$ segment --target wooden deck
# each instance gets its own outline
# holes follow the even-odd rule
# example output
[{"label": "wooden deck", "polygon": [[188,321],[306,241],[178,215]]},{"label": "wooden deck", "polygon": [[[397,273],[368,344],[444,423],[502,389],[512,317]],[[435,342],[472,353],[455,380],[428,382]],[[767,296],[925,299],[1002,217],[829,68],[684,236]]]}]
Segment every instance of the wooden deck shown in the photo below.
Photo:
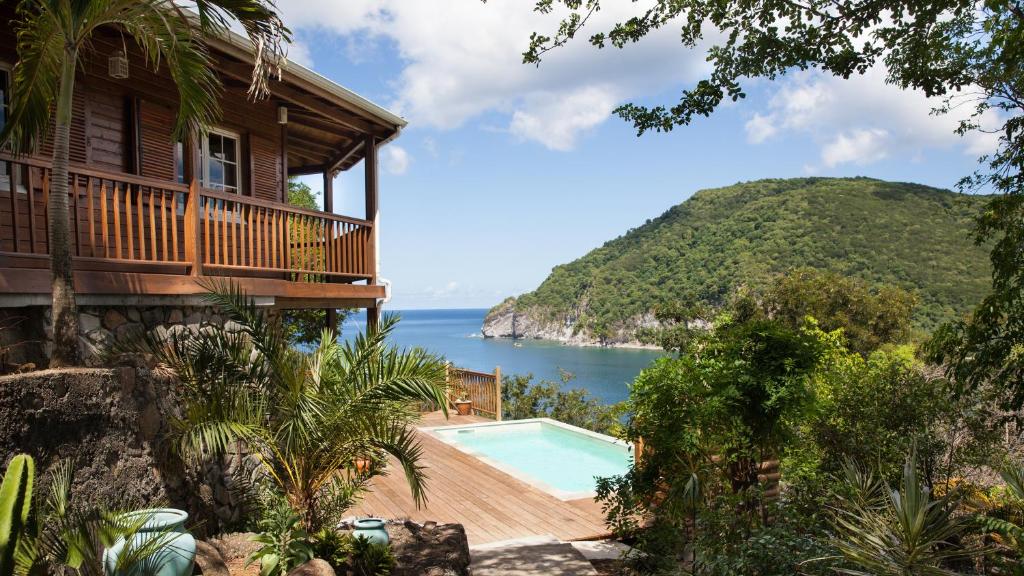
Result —
[{"label": "wooden deck", "polygon": [[[377,516],[389,518],[406,518],[419,522],[431,520],[441,523],[461,523],[465,528],[471,545],[541,535],[550,535],[561,540],[593,539],[608,534],[599,505],[590,499],[562,501],[482,462],[422,432],[420,437],[424,452],[422,462],[426,466],[429,479],[427,485],[428,504],[417,511],[400,468],[392,468],[389,475],[375,479],[371,490],[352,511],[357,516]],[[440,412],[425,415],[421,426],[454,425],[490,421],[481,417],[452,415],[448,422]]]}]

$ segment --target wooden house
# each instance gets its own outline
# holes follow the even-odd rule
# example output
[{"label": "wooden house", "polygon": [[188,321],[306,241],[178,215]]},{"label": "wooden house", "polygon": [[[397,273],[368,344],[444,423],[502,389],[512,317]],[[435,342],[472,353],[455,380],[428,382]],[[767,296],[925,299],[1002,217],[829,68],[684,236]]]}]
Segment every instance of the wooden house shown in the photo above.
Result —
[{"label": "wooden house", "polygon": [[[405,120],[304,67],[289,61],[280,81],[271,81],[271,98],[253,103],[246,95],[252,71],[252,51],[247,39],[234,34],[210,42],[217,72],[223,83],[221,121],[203,138],[181,143],[171,136],[177,105],[177,91],[165,68],[155,73],[116,30],[98,33],[88,53],[83,56],[74,96],[69,185],[75,287],[80,305],[156,304],[194,297],[204,292],[197,279],[230,276],[262,304],[279,308],[362,308],[372,322],[385,291],[378,273],[378,155],[381,148],[399,134]],[[52,144],[46,141],[36,155],[15,157],[0,153],[0,307],[48,305],[51,294],[46,225]],[[339,171],[361,169],[365,183],[365,214],[338,214],[333,208],[332,182]],[[312,211],[288,205],[288,177],[321,174],[324,188],[324,211]],[[17,58],[13,32],[9,25],[0,31],[0,124],[7,118],[11,69]],[[109,60],[127,46],[128,78],[112,72]],[[3,3],[0,12],[10,22],[13,6]]]}]

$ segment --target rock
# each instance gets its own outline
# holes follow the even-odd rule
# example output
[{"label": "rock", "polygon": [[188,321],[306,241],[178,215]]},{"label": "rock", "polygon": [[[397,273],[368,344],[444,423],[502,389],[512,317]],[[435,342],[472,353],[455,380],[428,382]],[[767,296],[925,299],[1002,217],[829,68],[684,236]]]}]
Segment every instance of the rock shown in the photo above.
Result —
[{"label": "rock", "polygon": [[208,542],[218,550],[225,562],[230,562],[238,560],[245,560],[254,552],[258,549],[260,545],[252,540],[257,534],[245,532],[228,533],[209,539]]},{"label": "rock", "polygon": [[181,324],[184,317],[182,311],[178,309],[173,309],[168,313],[167,322],[170,324]]},{"label": "rock", "polygon": [[140,312],[137,308],[132,307],[126,310],[128,320],[135,322],[141,322],[142,320]]},{"label": "rock", "polygon": [[123,342],[129,339],[138,337],[143,333],[144,329],[143,325],[141,323],[129,322],[130,323],[125,323],[118,327],[114,332],[114,334],[117,340]]},{"label": "rock", "polygon": [[223,328],[226,332],[233,333],[242,331],[242,325],[234,321],[230,320],[224,323]]},{"label": "rock", "polygon": [[295,568],[288,572],[288,576],[335,576],[335,572],[329,563],[319,558],[315,558]]},{"label": "rock", "polygon": [[114,337],[112,333],[105,329],[101,328],[88,333],[87,336],[89,340],[103,347],[111,345],[114,341]]},{"label": "rock", "polygon": [[392,576],[420,576],[424,575],[451,576],[469,576],[470,556],[468,542],[463,526],[459,524],[438,524],[429,521],[423,526],[407,520],[404,524],[389,524],[387,528],[391,541],[391,547],[397,561],[397,566],[392,572]]},{"label": "rock", "polygon": [[88,333],[101,328],[100,318],[96,315],[83,312],[79,314],[79,329],[81,333]]},{"label": "rock", "polygon": [[196,540],[196,556],[195,561],[203,576],[231,576],[226,562],[217,548],[205,541]]},{"label": "rock", "polygon": [[164,317],[164,310],[159,307],[147,308],[142,313],[142,322],[148,327],[153,327],[163,323]]},{"label": "rock", "polygon": [[128,321],[127,318],[116,309],[111,308],[107,310],[104,315],[103,322],[104,327],[108,330],[114,330]]}]

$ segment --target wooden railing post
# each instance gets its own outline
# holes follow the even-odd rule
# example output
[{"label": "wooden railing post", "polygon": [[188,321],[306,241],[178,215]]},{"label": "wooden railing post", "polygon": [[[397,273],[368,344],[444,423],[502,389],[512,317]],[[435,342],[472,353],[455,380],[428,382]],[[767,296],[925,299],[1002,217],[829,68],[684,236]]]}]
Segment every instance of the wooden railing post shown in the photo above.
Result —
[{"label": "wooden railing post", "polygon": [[189,186],[188,196],[186,200],[185,219],[185,261],[191,263],[191,272],[193,276],[202,276],[202,270],[203,264],[202,260],[200,214],[199,205],[201,201],[199,188],[197,180],[193,178]]},{"label": "wooden railing post", "polygon": [[445,375],[445,397],[447,403],[445,407],[447,410],[452,404],[451,392],[452,394],[451,385],[450,369],[451,365],[449,361],[444,363]]},{"label": "wooden railing post", "polygon": [[496,366],[494,371],[495,385],[495,415],[496,421],[502,421],[502,378],[500,366]]}]

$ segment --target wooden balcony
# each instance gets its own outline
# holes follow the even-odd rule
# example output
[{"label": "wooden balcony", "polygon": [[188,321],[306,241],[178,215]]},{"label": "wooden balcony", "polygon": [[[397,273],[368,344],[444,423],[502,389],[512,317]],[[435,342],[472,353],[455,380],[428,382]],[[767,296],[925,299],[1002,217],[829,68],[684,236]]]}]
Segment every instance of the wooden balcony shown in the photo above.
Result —
[{"label": "wooden balcony", "polygon": [[[191,296],[204,292],[197,279],[212,277],[231,277],[253,296],[270,299],[279,307],[305,308],[373,307],[385,288],[375,285],[375,244],[373,222],[324,212],[313,211],[259,199],[170,182],[73,166],[69,175],[69,196],[76,290],[79,296]],[[0,298],[12,295],[50,295],[49,253],[47,215],[51,175],[49,163],[38,159],[0,155]]]}]

